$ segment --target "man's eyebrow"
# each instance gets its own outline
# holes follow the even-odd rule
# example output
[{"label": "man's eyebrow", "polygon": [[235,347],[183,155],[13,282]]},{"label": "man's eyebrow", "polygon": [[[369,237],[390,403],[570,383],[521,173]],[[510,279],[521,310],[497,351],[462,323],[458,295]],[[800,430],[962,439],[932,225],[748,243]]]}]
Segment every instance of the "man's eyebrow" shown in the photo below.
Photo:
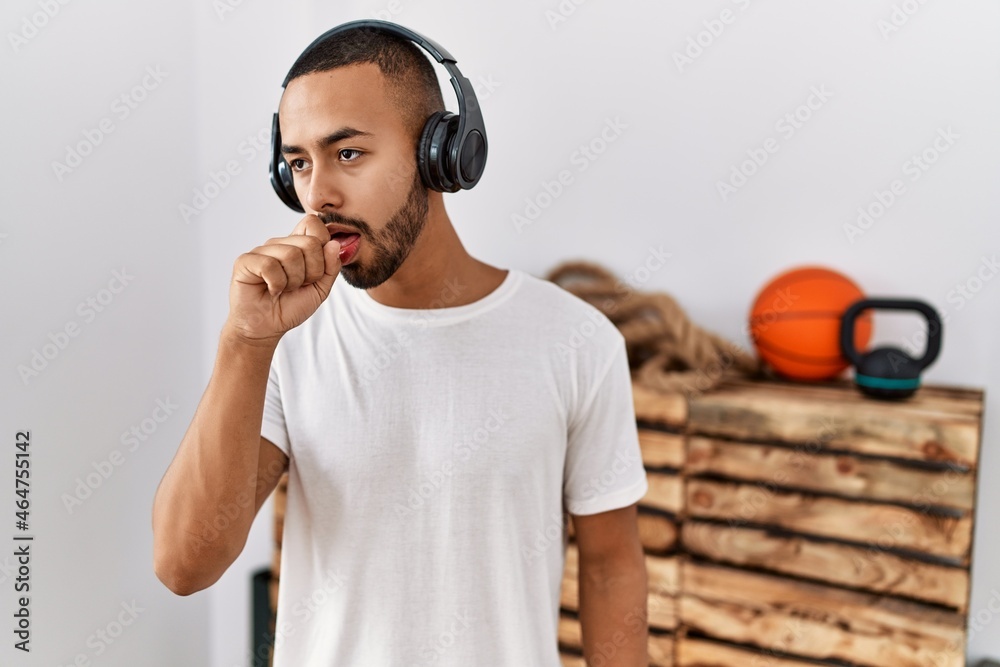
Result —
[{"label": "man's eyebrow", "polygon": [[[375,136],[371,133],[350,127],[343,127],[316,142],[317,147],[321,149],[326,148],[343,140],[359,136],[368,137]],[[293,154],[302,154],[306,152],[302,147],[282,143],[281,148],[282,155]]]}]

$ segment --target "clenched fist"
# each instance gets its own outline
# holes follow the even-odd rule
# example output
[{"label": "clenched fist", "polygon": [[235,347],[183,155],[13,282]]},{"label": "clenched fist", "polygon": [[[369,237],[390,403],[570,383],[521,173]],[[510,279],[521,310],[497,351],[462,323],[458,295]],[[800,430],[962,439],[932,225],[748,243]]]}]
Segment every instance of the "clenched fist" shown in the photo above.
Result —
[{"label": "clenched fist", "polygon": [[309,214],[300,221],[289,236],[269,239],[265,244],[239,256],[235,262],[230,289],[230,312],[225,325],[233,334],[247,342],[276,344],[284,333],[302,323],[315,312],[329,294],[341,267],[340,242],[332,238],[330,232],[317,216]]}]

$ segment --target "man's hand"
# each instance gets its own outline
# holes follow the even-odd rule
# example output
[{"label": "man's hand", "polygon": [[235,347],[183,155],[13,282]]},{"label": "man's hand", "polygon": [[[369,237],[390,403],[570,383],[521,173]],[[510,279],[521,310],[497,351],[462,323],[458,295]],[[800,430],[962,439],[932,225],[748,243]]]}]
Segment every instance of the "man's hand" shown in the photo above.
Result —
[{"label": "man's hand", "polygon": [[300,221],[289,236],[269,239],[265,244],[239,256],[235,262],[230,289],[230,311],[225,327],[240,339],[257,344],[276,344],[283,334],[307,320],[328,296],[341,267],[339,256],[340,246],[317,216],[309,214]]}]

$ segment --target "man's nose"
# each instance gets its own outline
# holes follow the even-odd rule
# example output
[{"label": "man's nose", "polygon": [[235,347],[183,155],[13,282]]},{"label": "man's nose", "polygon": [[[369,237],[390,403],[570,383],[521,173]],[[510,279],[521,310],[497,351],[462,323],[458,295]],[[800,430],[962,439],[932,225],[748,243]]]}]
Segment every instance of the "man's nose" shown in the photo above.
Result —
[{"label": "man's nose", "polygon": [[337,173],[336,167],[317,160],[312,168],[306,188],[306,196],[303,202],[307,207],[315,211],[319,211],[329,208],[339,209],[343,207],[344,202],[343,179],[342,175]]}]

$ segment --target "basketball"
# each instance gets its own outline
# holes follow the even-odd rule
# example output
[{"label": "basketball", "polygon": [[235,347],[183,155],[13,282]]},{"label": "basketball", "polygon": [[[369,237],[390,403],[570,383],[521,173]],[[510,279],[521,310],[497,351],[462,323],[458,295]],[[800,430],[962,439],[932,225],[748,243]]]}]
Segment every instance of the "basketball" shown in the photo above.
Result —
[{"label": "basketball", "polygon": [[[756,298],[750,313],[750,334],[758,355],[780,375],[790,380],[815,381],[836,378],[850,363],[841,353],[839,339],[841,317],[851,303],[865,297],[860,288],[846,276],[827,268],[816,266],[806,266],[784,272],[765,285]],[[865,349],[871,337],[872,323],[870,312],[865,311],[856,320],[854,343],[858,350]]]}]

